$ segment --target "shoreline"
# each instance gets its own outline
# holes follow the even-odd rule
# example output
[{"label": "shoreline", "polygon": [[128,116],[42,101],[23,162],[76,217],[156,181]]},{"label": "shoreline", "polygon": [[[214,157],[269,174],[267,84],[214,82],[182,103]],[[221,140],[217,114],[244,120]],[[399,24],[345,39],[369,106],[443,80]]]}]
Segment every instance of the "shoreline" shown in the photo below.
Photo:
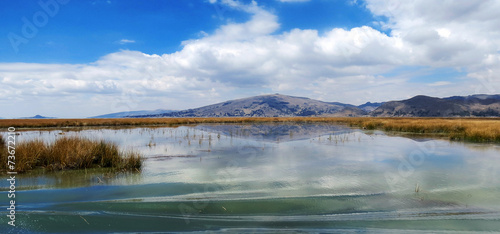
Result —
[{"label": "shoreline", "polygon": [[455,118],[385,117],[202,117],[195,118],[127,118],[103,119],[0,119],[0,128],[14,127],[21,131],[26,130],[37,130],[52,129],[57,130],[63,128],[86,127],[170,127],[184,125],[211,123],[218,123],[222,124],[233,123],[245,124],[252,123],[327,123],[349,125],[347,126],[370,130],[379,130],[406,133],[429,134],[434,134],[447,137],[451,140],[458,141],[483,142],[500,142],[500,118]]}]

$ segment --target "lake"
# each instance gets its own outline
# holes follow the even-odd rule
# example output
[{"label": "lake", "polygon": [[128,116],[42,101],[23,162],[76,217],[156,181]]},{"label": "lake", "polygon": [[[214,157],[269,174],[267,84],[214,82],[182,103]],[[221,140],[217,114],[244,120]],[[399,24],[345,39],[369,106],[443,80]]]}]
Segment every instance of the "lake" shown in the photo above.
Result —
[{"label": "lake", "polygon": [[58,137],[76,135],[116,142],[123,150],[140,151],[146,158],[142,172],[113,173],[105,169],[94,169],[56,172],[43,174],[35,172],[16,176],[16,227],[11,228],[6,217],[8,181],[2,179],[2,206],[1,226],[2,232],[116,232],[205,231],[237,233],[246,232],[380,232],[409,233],[449,231],[500,231],[500,145],[453,142],[421,136],[407,137],[376,131],[369,131],[328,124],[212,124],[174,127],[107,129],[75,129],[44,131],[21,131],[17,141],[39,138],[52,141]]}]

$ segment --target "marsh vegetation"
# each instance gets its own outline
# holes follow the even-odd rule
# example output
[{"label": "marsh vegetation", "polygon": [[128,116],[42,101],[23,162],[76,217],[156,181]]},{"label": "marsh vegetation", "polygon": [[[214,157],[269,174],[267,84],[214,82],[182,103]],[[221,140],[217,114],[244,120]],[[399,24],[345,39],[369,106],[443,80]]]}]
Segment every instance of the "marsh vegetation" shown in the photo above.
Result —
[{"label": "marsh vegetation", "polygon": [[[93,140],[88,138],[72,136],[71,137],[61,136],[53,142],[48,143],[41,139],[35,139],[18,142],[15,148],[15,168],[17,172],[25,172],[37,169],[43,169],[51,171],[58,170],[96,168],[96,167],[105,168],[111,168],[121,170],[137,170],[141,168],[143,158],[139,153],[132,151],[119,151],[117,144],[103,140]],[[0,140],[2,153],[0,155],[2,162],[7,162],[5,151],[5,142],[0,135]],[[2,163],[0,167],[2,171],[6,170],[7,164]]]},{"label": "marsh vegetation", "polygon": [[222,123],[317,123],[345,124],[353,127],[412,133],[435,134],[447,137],[451,140],[482,142],[500,142],[500,118],[390,118],[356,117],[349,118],[343,117],[233,117],[229,118],[132,118],[110,119],[22,119],[10,120],[8,119],[0,120],[0,127],[35,128],[87,127],[120,126],[175,126],[189,124]]}]

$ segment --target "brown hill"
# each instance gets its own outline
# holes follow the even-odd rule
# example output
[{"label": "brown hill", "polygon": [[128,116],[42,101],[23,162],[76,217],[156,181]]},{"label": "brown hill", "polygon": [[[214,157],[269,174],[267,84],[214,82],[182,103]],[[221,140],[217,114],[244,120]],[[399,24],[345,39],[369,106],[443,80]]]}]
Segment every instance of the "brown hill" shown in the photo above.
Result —
[{"label": "brown hill", "polygon": [[228,101],[203,107],[158,115],[164,117],[233,117],[279,117],[302,116],[358,116],[367,114],[368,113],[354,106],[340,103],[330,103],[302,97],[298,97],[276,94],[270,94]]}]

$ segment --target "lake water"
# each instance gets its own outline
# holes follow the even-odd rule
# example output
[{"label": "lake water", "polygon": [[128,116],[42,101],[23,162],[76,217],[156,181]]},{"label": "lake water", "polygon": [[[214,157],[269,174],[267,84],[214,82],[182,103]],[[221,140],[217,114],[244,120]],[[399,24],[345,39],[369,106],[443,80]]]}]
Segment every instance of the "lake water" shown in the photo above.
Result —
[{"label": "lake water", "polygon": [[142,172],[111,173],[106,170],[90,170],[20,175],[16,176],[16,228],[11,228],[7,223],[7,181],[2,179],[0,232],[118,232],[205,231],[237,233],[246,232],[380,232],[409,233],[449,231],[500,231],[500,146],[496,144],[482,144],[460,143],[428,138],[408,138],[377,131],[365,131],[327,124],[273,124],[215,125],[182,126],[174,128],[88,129],[20,132],[17,141],[41,137],[49,141],[64,135],[77,135],[117,142],[123,150],[137,150],[146,156]]}]

